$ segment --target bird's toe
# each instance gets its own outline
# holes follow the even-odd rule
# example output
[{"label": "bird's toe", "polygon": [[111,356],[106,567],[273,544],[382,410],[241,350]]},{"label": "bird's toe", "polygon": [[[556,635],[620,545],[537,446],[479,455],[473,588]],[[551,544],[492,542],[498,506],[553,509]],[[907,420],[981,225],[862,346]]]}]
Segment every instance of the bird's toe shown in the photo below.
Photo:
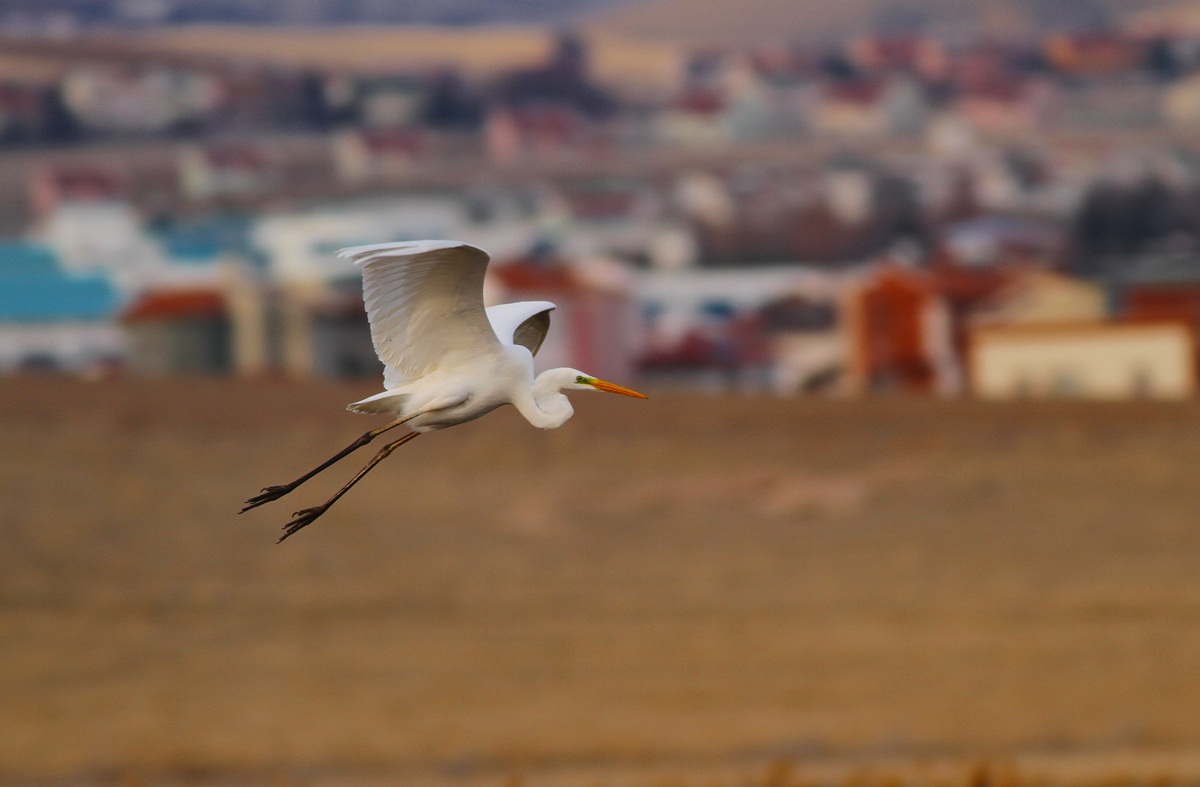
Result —
[{"label": "bird's toe", "polygon": [[325,512],[328,506],[317,506],[294,512],[292,520],[283,526],[284,533],[279,539],[277,543],[281,542],[314,521]]},{"label": "bird's toe", "polygon": [[278,486],[271,486],[263,489],[261,493],[245,501],[245,505],[239,513],[243,513],[248,510],[276,500],[290,492],[294,488],[289,485],[280,485]]}]

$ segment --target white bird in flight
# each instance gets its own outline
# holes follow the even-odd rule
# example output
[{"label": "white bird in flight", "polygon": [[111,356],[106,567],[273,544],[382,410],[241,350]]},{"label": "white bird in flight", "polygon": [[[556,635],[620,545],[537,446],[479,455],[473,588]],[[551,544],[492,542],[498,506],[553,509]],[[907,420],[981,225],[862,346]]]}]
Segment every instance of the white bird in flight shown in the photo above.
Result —
[{"label": "white bird in flight", "polygon": [[291,483],[266,488],[247,501],[241,513],[284,496],[309,479],[387,431],[406,423],[412,431],[383,447],[349,482],[323,504],[296,512],[284,528],[280,542],[318,518],[369,471],[399,446],[422,434],[476,419],[503,405],[512,404],[534,426],[545,429],[558,428],[574,414],[564,390],[602,391],[645,399],[645,395],[571,368],[555,368],[534,376],[533,357],[546,337],[554,304],[546,301],[518,302],[484,308],[482,290],[489,255],[479,248],[456,241],[418,241],[357,246],[340,250],[338,255],[362,266],[365,304],[375,351],[384,365],[384,391],[347,406],[353,412],[394,415],[395,420],[365,433],[333,457]]}]

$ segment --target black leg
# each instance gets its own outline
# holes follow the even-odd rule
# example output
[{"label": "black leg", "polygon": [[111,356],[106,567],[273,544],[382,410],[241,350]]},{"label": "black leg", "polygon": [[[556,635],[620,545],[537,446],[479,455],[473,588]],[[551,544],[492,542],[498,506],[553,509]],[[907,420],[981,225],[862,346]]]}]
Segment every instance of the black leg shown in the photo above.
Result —
[{"label": "black leg", "polygon": [[311,478],[347,456],[354,451],[372,441],[381,434],[402,424],[415,416],[409,416],[395,421],[365,433],[340,452],[306,474],[287,484],[272,486],[263,489],[260,494],[247,500],[245,505],[238,513],[242,513],[269,502],[276,500],[292,491]]},{"label": "black leg", "polygon": [[420,432],[412,432],[385,446],[347,483],[323,504],[295,512],[292,520],[284,526],[284,534],[278,539],[281,542],[296,532],[314,521],[323,514],[343,495],[351,488],[374,467],[393,452],[396,448],[418,436]]}]

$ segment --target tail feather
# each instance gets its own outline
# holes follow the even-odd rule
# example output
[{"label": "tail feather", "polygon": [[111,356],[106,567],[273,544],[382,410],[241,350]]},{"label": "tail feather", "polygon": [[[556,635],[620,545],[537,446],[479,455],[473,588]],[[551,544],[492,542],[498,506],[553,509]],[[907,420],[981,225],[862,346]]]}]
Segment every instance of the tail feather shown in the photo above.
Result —
[{"label": "tail feather", "polygon": [[381,414],[388,413],[398,415],[402,415],[409,394],[395,391],[386,391],[348,405],[347,409],[352,412],[363,414]]}]

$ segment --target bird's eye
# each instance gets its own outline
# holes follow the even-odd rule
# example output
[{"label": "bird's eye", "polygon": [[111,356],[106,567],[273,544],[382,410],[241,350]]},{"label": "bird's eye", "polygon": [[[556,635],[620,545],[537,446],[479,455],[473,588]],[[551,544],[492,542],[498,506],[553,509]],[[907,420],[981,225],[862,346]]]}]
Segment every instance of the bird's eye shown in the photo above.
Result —
[{"label": "bird's eye", "polygon": [[576,384],[586,384],[589,382],[587,377],[582,376],[576,376]]}]

